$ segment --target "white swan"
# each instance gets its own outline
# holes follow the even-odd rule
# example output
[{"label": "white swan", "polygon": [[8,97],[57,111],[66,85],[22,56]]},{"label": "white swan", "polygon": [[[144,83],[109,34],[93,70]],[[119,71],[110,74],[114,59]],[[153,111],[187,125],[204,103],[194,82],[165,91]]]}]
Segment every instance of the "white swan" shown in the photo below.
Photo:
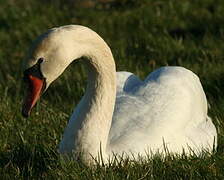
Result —
[{"label": "white swan", "polygon": [[118,72],[116,75],[114,60],[110,49],[100,36],[93,31],[86,27],[75,25],[70,25],[52,29],[39,37],[31,49],[30,57],[26,63],[24,76],[29,85],[29,90],[24,102],[23,111],[23,116],[28,116],[32,108],[35,104],[41,94],[65,69],[72,61],[84,57],[82,60],[86,65],[88,73],[88,83],[86,92],[72,115],[66,128],[58,150],[62,153],[83,153],[83,158],[87,161],[91,161],[93,157],[97,157],[101,148],[102,157],[106,159],[113,153],[121,155],[123,152],[127,155],[144,155],[147,151],[154,152],[164,152],[164,145],[171,152],[180,154],[183,150],[188,153],[192,150],[200,153],[205,148],[211,151],[216,144],[217,136],[216,129],[211,120],[207,115],[207,103],[205,95],[198,77],[192,72],[182,67],[164,67],[157,70],[152,73],[143,81],[131,73],[125,72]]}]

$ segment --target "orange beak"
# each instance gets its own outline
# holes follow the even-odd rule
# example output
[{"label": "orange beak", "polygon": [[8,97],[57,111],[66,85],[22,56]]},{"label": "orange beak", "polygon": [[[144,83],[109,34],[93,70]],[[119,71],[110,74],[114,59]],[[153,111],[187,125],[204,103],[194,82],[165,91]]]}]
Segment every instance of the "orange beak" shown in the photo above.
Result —
[{"label": "orange beak", "polygon": [[22,114],[24,117],[28,117],[30,114],[32,109],[35,105],[37,101],[40,97],[42,92],[42,90],[44,86],[44,79],[39,79],[39,78],[32,75],[28,75],[28,84],[27,93],[25,97],[22,110]]}]

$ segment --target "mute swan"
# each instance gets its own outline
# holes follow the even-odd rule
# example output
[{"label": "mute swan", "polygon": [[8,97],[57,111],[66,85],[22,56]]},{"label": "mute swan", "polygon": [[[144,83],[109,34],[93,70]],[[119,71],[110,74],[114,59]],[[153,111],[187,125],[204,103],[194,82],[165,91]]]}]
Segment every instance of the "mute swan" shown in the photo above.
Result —
[{"label": "mute swan", "polygon": [[66,154],[82,152],[84,160],[91,162],[93,157],[97,157],[100,151],[103,158],[106,159],[112,154],[143,155],[148,151],[153,153],[158,152],[164,153],[166,148],[173,153],[180,153],[184,152],[188,153],[192,150],[195,152],[202,152],[204,148],[212,152],[213,142],[216,147],[217,134],[216,129],[211,120],[207,115],[207,101],[199,79],[193,72],[182,67],[163,67],[153,72],[143,81],[131,73],[127,72],[116,72],[114,60],[110,49],[104,41],[98,34],[86,27],[75,25],[69,25],[51,29],[39,37],[35,42],[30,51],[31,52],[25,67],[24,78],[29,85],[27,95],[25,98],[22,112],[23,116],[28,117],[33,107],[40,96],[48,87],[66,68],[72,61],[84,57],[81,61],[85,63],[88,73],[88,82],[86,91],[80,102],[74,111],[65,130],[62,141],[59,146],[59,151]]}]

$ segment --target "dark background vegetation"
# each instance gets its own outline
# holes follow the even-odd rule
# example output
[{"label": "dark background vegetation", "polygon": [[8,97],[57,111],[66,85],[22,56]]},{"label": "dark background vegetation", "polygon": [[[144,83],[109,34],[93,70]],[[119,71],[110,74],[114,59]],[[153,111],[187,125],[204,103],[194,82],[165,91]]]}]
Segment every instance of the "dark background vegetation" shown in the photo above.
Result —
[{"label": "dark background vegetation", "polygon": [[[183,0],[179,1],[171,0],[88,0],[47,1],[11,0],[6,1],[0,0],[0,139],[0,179],[123,179],[224,179],[224,173],[224,97],[224,42],[224,2],[220,0]],[[23,119],[20,112],[23,94],[22,73],[22,63],[32,42],[36,37],[50,28],[68,24],[80,24],[91,28],[103,37],[112,49],[118,70],[130,71],[143,78],[149,73],[160,66],[173,65],[183,66],[193,71],[200,77],[209,102],[209,113],[218,131],[218,148],[212,155],[204,154],[199,157],[195,156],[186,157],[186,155],[149,158],[147,161],[133,162],[126,160],[120,162],[116,165],[88,167],[81,163],[61,159],[57,152],[57,147],[65,126],[74,106],[78,103],[85,90],[85,79],[86,75],[83,67],[78,63],[72,64],[61,77],[47,91],[29,119]]]}]

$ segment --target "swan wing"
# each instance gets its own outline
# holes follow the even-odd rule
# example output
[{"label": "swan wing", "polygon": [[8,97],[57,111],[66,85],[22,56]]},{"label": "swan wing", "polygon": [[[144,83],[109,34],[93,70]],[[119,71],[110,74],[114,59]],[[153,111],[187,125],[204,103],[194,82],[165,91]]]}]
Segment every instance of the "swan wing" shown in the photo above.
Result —
[{"label": "swan wing", "polygon": [[[116,103],[114,111],[112,123],[109,135],[109,142],[111,149],[115,152],[127,151],[138,152],[144,152],[149,146],[151,150],[164,148],[164,141],[171,152],[177,152],[182,151],[183,147],[189,146],[192,147],[196,147],[198,143],[206,148],[208,144],[211,145],[214,140],[214,133],[216,136],[216,131],[214,126],[210,120],[208,125],[206,124],[207,120],[207,103],[205,95],[198,77],[190,71],[181,67],[163,67],[153,72],[142,82],[127,91],[118,91],[116,99]],[[201,136],[200,140],[195,141],[192,134]],[[207,128],[200,128],[202,125]],[[203,138],[203,134],[207,135]]]},{"label": "swan wing", "polygon": [[143,82],[136,76],[133,73],[122,71],[121,72],[117,72],[116,74],[117,88],[117,94],[123,93],[124,92],[128,92],[132,90],[136,87],[140,86]]}]

